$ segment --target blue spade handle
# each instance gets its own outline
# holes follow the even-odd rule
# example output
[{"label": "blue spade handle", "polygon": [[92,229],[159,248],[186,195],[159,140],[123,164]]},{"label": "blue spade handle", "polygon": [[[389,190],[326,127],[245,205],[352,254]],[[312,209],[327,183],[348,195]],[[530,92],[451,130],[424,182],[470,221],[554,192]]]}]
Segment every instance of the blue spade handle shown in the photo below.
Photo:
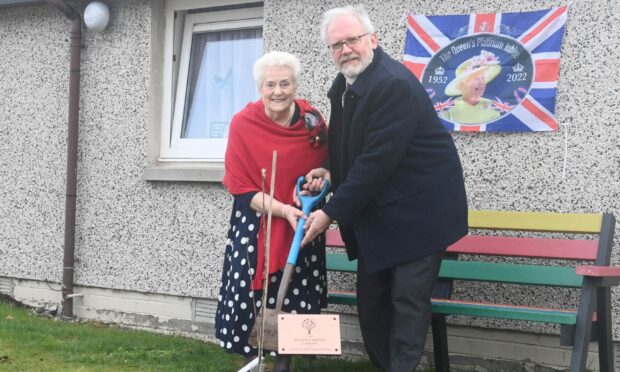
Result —
[{"label": "blue spade handle", "polygon": [[[301,195],[301,188],[305,181],[304,176],[300,176],[297,181],[296,190],[297,196],[301,203],[302,208],[301,209],[303,213],[307,216],[309,215],[313,207],[315,206],[325,197],[329,190],[330,184],[328,180],[324,178],[324,186],[320,193],[314,196],[309,196]],[[304,226],[307,219],[299,219],[297,225],[294,237],[290,249],[287,261],[287,264],[295,265],[300,248],[302,239],[304,235]]]}]

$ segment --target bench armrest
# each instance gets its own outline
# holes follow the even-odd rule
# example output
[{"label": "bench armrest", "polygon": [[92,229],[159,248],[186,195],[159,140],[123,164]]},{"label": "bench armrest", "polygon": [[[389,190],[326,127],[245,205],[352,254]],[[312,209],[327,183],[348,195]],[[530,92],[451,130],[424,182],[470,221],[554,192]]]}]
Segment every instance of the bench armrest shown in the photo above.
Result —
[{"label": "bench armrest", "polygon": [[620,267],[602,266],[589,266],[576,266],[576,274],[581,275],[585,277],[590,277],[598,280],[597,286],[616,286],[620,284]]},{"label": "bench armrest", "polygon": [[592,265],[588,266],[576,266],[576,273],[579,275],[595,277],[615,277],[620,278],[620,267],[604,266],[595,266]]}]

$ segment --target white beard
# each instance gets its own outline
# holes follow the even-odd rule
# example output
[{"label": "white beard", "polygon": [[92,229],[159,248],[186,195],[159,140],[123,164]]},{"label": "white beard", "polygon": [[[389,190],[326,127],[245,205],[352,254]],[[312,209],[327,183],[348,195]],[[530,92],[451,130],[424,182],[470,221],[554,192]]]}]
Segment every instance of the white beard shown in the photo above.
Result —
[{"label": "white beard", "polygon": [[364,58],[357,55],[352,55],[348,57],[359,57],[359,60],[352,62],[354,63],[349,63],[345,65],[340,65],[339,68],[340,72],[346,77],[351,79],[355,78],[361,74],[371,63],[374,55],[374,50],[369,55]]}]

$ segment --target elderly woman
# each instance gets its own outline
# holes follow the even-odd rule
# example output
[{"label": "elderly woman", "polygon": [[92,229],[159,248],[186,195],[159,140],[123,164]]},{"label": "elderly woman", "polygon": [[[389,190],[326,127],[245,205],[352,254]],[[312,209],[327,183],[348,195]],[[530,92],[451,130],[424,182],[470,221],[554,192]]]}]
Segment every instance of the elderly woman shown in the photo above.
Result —
[{"label": "elderly woman", "polygon": [[[293,194],[297,178],[322,165],[326,159],[327,153],[325,145],[327,128],[319,112],[306,101],[295,97],[301,66],[297,58],[285,52],[269,52],[256,61],[253,72],[261,98],[257,101],[250,103],[232,118],[225,160],[225,175],[223,183],[234,198],[226,248],[216,316],[216,336],[227,351],[239,353],[250,359],[257,354],[257,350],[247,343],[250,333],[262,304],[265,230],[269,201],[272,155],[274,149],[278,153],[271,227],[267,307],[274,308],[278,288],[298,219],[304,214],[294,206]],[[283,310],[292,313],[319,313],[326,301],[325,240],[319,236],[312,244],[300,251],[288,294],[284,301]],[[278,356],[273,371],[288,369],[289,358]],[[264,167],[267,171],[266,182],[262,180],[261,171]]]},{"label": "elderly woman", "polygon": [[455,79],[449,83],[445,90],[445,94],[449,96],[461,96],[454,101],[454,107],[440,113],[440,116],[453,122],[461,124],[481,124],[493,121],[500,117],[500,112],[495,109],[491,100],[483,97],[487,84],[495,78],[501,71],[498,58],[492,53],[482,50],[480,55],[475,56],[467,60],[457,67],[455,74]]}]

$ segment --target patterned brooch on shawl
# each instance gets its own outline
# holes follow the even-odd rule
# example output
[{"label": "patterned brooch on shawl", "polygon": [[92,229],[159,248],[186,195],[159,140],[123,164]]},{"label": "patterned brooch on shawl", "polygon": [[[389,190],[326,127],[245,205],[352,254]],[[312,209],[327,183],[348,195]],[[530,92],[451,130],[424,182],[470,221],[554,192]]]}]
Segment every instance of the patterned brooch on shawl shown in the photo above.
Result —
[{"label": "patterned brooch on shawl", "polygon": [[306,127],[309,132],[309,143],[312,148],[316,149],[324,145],[326,141],[327,135],[327,127],[325,122],[317,111],[309,110],[304,115],[304,119]]}]

